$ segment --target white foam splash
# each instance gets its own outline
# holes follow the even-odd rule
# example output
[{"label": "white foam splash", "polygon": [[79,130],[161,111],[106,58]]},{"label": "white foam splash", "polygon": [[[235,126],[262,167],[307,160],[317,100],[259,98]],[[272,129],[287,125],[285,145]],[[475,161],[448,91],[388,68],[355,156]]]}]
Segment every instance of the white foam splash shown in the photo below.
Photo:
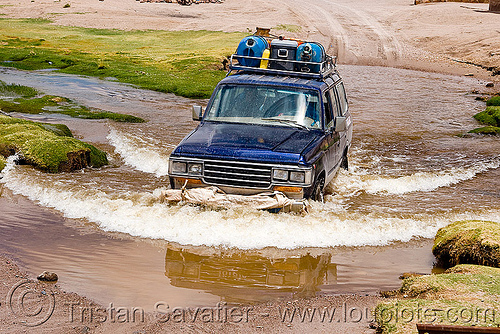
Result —
[{"label": "white foam splash", "polygon": [[400,195],[413,192],[430,192],[442,187],[453,185],[474,178],[477,174],[500,167],[500,161],[496,160],[491,162],[478,162],[477,165],[471,167],[455,168],[448,170],[432,172],[420,172],[410,175],[393,178],[395,177],[368,174],[363,170],[358,169],[353,172],[345,173],[341,173],[335,182],[335,189],[343,193],[355,193],[360,191],[364,191],[371,194],[392,195]]},{"label": "white foam splash", "polygon": [[0,173],[0,177],[1,175],[2,177],[13,170],[15,167],[15,162],[18,158],[18,157],[17,153],[16,155],[12,155],[7,158],[6,160],[7,162],[4,168]]},{"label": "white foam splash", "polygon": [[168,156],[159,150],[157,145],[156,147],[153,142],[149,142],[143,138],[133,135],[123,133],[115,129],[111,129],[109,134],[107,137],[111,144],[115,147],[115,151],[122,157],[126,164],[135,168],[141,171],[154,174],[158,177],[168,175]]},{"label": "white foam splash", "polygon": [[0,182],[16,193],[22,194],[44,206],[55,208],[70,218],[84,218],[96,223],[104,230],[121,232],[145,238],[162,239],[186,245],[223,246],[244,249],[257,249],[271,246],[287,249],[306,247],[358,246],[367,245],[384,245],[394,241],[406,242],[415,237],[433,237],[438,229],[452,221],[460,219],[479,219],[500,220],[499,211],[489,213],[480,218],[477,213],[465,213],[453,215],[441,215],[405,216],[379,213],[365,214],[349,211],[334,201],[323,204],[314,202],[312,212],[304,217],[286,214],[273,214],[248,208],[217,211],[186,205],[182,206],[169,206],[156,201],[153,194],[136,192],[117,195],[75,184],[69,186],[61,182],[54,182],[49,176],[25,166],[14,166],[10,162]]}]

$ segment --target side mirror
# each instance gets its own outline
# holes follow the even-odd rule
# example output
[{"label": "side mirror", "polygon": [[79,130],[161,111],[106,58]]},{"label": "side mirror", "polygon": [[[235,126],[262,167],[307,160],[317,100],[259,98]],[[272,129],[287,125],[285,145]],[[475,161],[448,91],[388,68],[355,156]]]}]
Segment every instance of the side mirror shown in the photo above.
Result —
[{"label": "side mirror", "polygon": [[336,117],[335,126],[335,131],[338,132],[342,132],[347,130],[347,124],[346,117]]},{"label": "side mirror", "polygon": [[200,121],[202,119],[203,109],[201,106],[193,106],[192,115],[192,119],[195,121]]}]

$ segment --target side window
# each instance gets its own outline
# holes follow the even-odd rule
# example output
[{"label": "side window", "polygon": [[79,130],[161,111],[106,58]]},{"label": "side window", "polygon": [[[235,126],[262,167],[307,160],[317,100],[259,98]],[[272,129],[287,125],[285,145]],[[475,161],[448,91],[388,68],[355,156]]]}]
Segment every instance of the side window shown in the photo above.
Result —
[{"label": "side window", "polygon": [[340,115],[339,113],[339,109],[338,102],[335,96],[335,93],[333,89],[332,88],[329,92],[331,101],[332,101],[331,106],[332,104],[332,109],[334,118]]},{"label": "side window", "polygon": [[325,118],[326,128],[329,128],[335,125],[334,124],[335,117],[339,116],[338,115],[338,107],[336,98],[333,89],[330,89],[324,93],[325,109]]},{"label": "side window", "polygon": [[340,111],[340,115],[344,116],[347,111],[348,107],[348,106],[345,90],[343,83],[339,83],[335,88],[337,92],[339,100]]},{"label": "side window", "polygon": [[333,124],[333,119],[334,119],[332,111],[332,106],[331,91],[325,91],[323,94],[323,99],[325,114],[325,120],[326,128],[330,128]]}]

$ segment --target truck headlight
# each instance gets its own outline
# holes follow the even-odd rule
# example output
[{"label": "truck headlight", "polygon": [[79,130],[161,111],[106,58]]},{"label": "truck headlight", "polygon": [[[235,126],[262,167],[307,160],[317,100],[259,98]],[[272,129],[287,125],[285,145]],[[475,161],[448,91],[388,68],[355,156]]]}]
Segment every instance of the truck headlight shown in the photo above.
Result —
[{"label": "truck headlight", "polygon": [[273,179],[278,180],[287,181],[288,179],[288,171],[286,170],[274,169],[273,172]]},{"label": "truck headlight", "polygon": [[292,182],[299,183],[305,183],[305,173],[302,171],[291,171],[289,180]]},{"label": "truck headlight", "polygon": [[198,163],[188,163],[188,174],[191,175],[201,175],[202,173],[202,164]]},{"label": "truck headlight", "polygon": [[171,173],[180,173],[185,174],[187,171],[187,164],[184,162],[175,161],[171,162]]}]

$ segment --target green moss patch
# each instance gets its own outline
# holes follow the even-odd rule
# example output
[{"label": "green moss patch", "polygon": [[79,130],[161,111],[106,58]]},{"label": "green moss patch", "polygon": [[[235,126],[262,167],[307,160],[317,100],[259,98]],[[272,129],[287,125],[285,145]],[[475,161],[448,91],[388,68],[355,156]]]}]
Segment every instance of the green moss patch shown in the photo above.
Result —
[{"label": "green moss patch", "polygon": [[135,116],[115,113],[97,110],[92,110],[84,106],[78,104],[67,98],[58,96],[48,95],[43,95],[36,90],[30,87],[18,85],[8,85],[0,80],[0,110],[7,112],[14,112],[34,114],[45,113],[55,113],[64,114],[73,117],[88,119],[109,119],[120,122],[143,123],[143,119]]},{"label": "green moss patch", "polygon": [[44,171],[51,172],[74,171],[89,166],[96,167],[100,167],[108,164],[106,153],[89,144],[68,136],[71,132],[63,125],[43,124],[4,116],[0,115],[0,154],[5,157],[16,153],[20,154],[22,161]]},{"label": "green moss patch", "polygon": [[487,106],[500,106],[500,96],[493,96],[493,97],[487,100],[486,102]]},{"label": "green moss patch", "polygon": [[40,123],[38,124],[44,128],[44,129],[54,133],[55,134],[59,136],[73,137],[73,135],[71,131],[66,125],[62,124],[61,124]]},{"label": "green moss patch", "polygon": [[192,98],[208,98],[215,86],[226,74],[221,63],[226,57],[234,52],[244,33],[230,33],[207,31],[125,31],[56,26],[41,20],[0,19],[0,64],[26,70],[53,68],[66,73],[87,75],[99,77],[114,77],[120,81],[135,84],[142,88],[171,93]]},{"label": "green moss patch", "polygon": [[434,245],[432,251],[441,266],[448,267],[463,263],[479,264],[497,267],[500,265],[500,223],[485,221],[461,221],[455,222],[439,230],[436,235]]},{"label": "green moss patch", "polygon": [[438,295],[445,296],[450,299],[455,299],[460,300],[466,295],[471,294],[470,299],[473,300],[481,297],[474,294],[487,295],[500,295],[500,268],[468,264],[463,264],[449,268],[444,274],[426,275],[416,276],[405,278],[399,291],[400,294],[407,297],[422,297]]},{"label": "green moss patch", "polygon": [[15,84],[6,84],[5,82],[1,81],[0,82],[0,95],[11,95],[18,96],[26,98],[30,98],[34,97],[40,93],[35,89],[31,87],[24,86]]},{"label": "green moss patch", "polygon": [[500,304],[500,269],[496,268],[474,265],[458,265],[441,274],[410,277],[403,280],[402,287],[394,293],[395,298],[389,299],[376,306],[375,313],[376,319],[382,333],[417,333],[416,323],[422,323],[446,325],[476,326],[495,327],[500,326],[500,315],[498,311]]},{"label": "green moss patch", "polygon": [[475,115],[474,116],[475,119],[480,122],[484,124],[493,126],[498,127],[500,127],[500,106],[490,106],[486,108],[486,110]]},{"label": "green moss patch", "polygon": [[488,126],[479,128],[469,131],[469,133],[473,133],[491,135],[500,135],[500,96],[494,96],[486,101],[487,109],[473,116],[477,121]]},{"label": "green moss patch", "polygon": [[500,127],[491,126],[487,126],[485,127],[477,128],[470,131],[468,132],[471,133],[481,134],[488,135],[500,135]]},{"label": "green moss patch", "polygon": [[297,33],[302,31],[302,27],[297,25],[289,24],[281,24],[277,26],[273,29],[279,30],[283,30],[284,31]]}]

